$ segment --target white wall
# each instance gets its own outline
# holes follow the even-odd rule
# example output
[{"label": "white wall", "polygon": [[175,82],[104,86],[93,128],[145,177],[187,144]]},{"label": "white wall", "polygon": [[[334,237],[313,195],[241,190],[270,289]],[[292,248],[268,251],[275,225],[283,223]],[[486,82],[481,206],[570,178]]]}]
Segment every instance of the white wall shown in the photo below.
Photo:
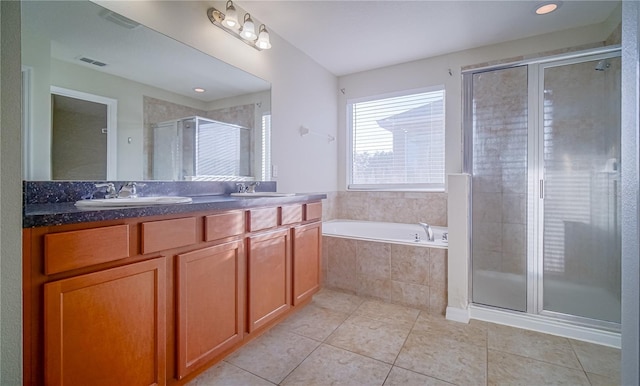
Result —
[{"label": "white wall", "polygon": [[337,165],[336,142],[329,143],[321,138],[312,136],[301,137],[298,130],[301,124],[317,131],[336,135],[337,78],[270,30],[272,49],[264,51],[255,50],[211,24],[206,16],[206,10],[212,5],[222,9],[225,3],[219,2],[187,1],[143,1],[133,2],[96,0],[97,3],[169,36],[272,83],[272,163],[278,167],[278,191],[312,192],[337,191],[336,181]]},{"label": "white wall", "polygon": [[446,111],[446,146],[445,151],[446,173],[460,173],[462,169],[462,147],[463,143],[462,126],[462,86],[461,67],[504,59],[515,58],[525,55],[545,52],[597,42],[603,42],[612,31],[612,27],[606,22],[601,25],[585,27],[473,49],[354,74],[343,76],[338,79],[338,89],[344,89],[345,93],[340,93],[338,101],[338,130],[339,146],[338,150],[339,186],[341,190],[346,189],[346,109],[347,100],[375,95],[380,95],[400,91],[439,85],[445,85]]},{"label": "white wall", "polygon": [[27,34],[20,37],[30,43],[25,45],[25,49],[22,53],[23,60],[22,65],[30,67],[32,76],[30,89],[31,99],[31,125],[32,135],[31,154],[29,178],[35,180],[49,180],[51,176],[51,142],[52,138],[51,127],[51,102],[50,91],[51,81],[50,77],[51,51],[50,40]]},{"label": "white wall", "polygon": [[21,125],[20,36],[20,3],[13,1],[0,1],[0,49],[3,54],[0,58],[0,237],[0,385],[22,385],[22,294],[21,222],[22,214],[20,202],[22,193],[21,178]]}]

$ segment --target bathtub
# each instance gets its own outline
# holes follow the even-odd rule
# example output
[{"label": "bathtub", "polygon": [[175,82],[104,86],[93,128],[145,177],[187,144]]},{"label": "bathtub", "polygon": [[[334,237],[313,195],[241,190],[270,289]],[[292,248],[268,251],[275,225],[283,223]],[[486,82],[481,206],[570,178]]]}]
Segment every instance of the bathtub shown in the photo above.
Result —
[{"label": "bathtub", "polygon": [[447,233],[447,227],[432,227],[434,234],[434,241],[428,241],[425,230],[419,224],[410,224],[382,222],[347,220],[332,220],[323,222],[323,236],[381,242],[395,244],[399,244],[423,247],[448,249],[448,242],[443,239],[443,233]]}]

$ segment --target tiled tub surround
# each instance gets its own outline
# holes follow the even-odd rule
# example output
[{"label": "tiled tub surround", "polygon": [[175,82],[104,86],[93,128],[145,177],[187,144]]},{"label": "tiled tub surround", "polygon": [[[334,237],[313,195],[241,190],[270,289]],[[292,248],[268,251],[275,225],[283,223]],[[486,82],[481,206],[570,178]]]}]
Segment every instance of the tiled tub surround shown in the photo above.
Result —
[{"label": "tiled tub surround", "polygon": [[361,296],[370,297],[410,306],[436,314],[444,314],[447,304],[447,254],[445,249],[412,246],[323,236],[323,271],[324,285],[328,288],[338,289],[351,292]]},{"label": "tiled tub surround", "polygon": [[[443,314],[447,305],[447,250],[414,247],[384,243],[323,237],[323,278],[325,287],[344,290],[360,295],[381,299],[418,308],[429,312]],[[421,221],[436,226],[447,226],[447,192],[374,192],[342,191],[327,193],[327,198],[323,203],[323,220],[340,219],[416,224]]]},{"label": "tiled tub surround", "polygon": [[327,199],[323,206],[323,220],[338,219],[389,222],[415,224],[422,221],[435,226],[447,226],[447,193],[441,192],[376,192],[343,191],[327,193]]}]

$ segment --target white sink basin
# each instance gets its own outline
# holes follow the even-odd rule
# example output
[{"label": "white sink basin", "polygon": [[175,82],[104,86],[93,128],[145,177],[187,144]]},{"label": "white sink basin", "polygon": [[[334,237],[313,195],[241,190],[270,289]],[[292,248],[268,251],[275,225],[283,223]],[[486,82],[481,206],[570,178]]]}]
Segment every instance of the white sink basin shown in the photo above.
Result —
[{"label": "white sink basin", "polygon": [[191,203],[192,201],[191,197],[171,196],[157,196],[155,197],[118,198],[106,199],[97,199],[81,200],[76,202],[74,206],[81,207],[118,207],[137,206],[160,205],[165,205],[187,203]]},{"label": "white sink basin", "polygon": [[286,197],[293,196],[296,194],[294,193],[288,193],[266,192],[256,192],[254,193],[232,193],[229,195],[236,197],[256,197],[254,198],[261,197]]}]

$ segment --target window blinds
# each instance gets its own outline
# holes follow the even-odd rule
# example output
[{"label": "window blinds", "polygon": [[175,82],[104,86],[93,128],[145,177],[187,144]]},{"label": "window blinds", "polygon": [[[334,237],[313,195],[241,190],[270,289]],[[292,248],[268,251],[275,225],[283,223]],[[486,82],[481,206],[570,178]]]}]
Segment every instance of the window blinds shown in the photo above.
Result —
[{"label": "window blinds", "polygon": [[348,103],[350,113],[351,157],[349,189],[444,189],[445,165],[445,143],[444,88],[431,91],[393,97]]}]

